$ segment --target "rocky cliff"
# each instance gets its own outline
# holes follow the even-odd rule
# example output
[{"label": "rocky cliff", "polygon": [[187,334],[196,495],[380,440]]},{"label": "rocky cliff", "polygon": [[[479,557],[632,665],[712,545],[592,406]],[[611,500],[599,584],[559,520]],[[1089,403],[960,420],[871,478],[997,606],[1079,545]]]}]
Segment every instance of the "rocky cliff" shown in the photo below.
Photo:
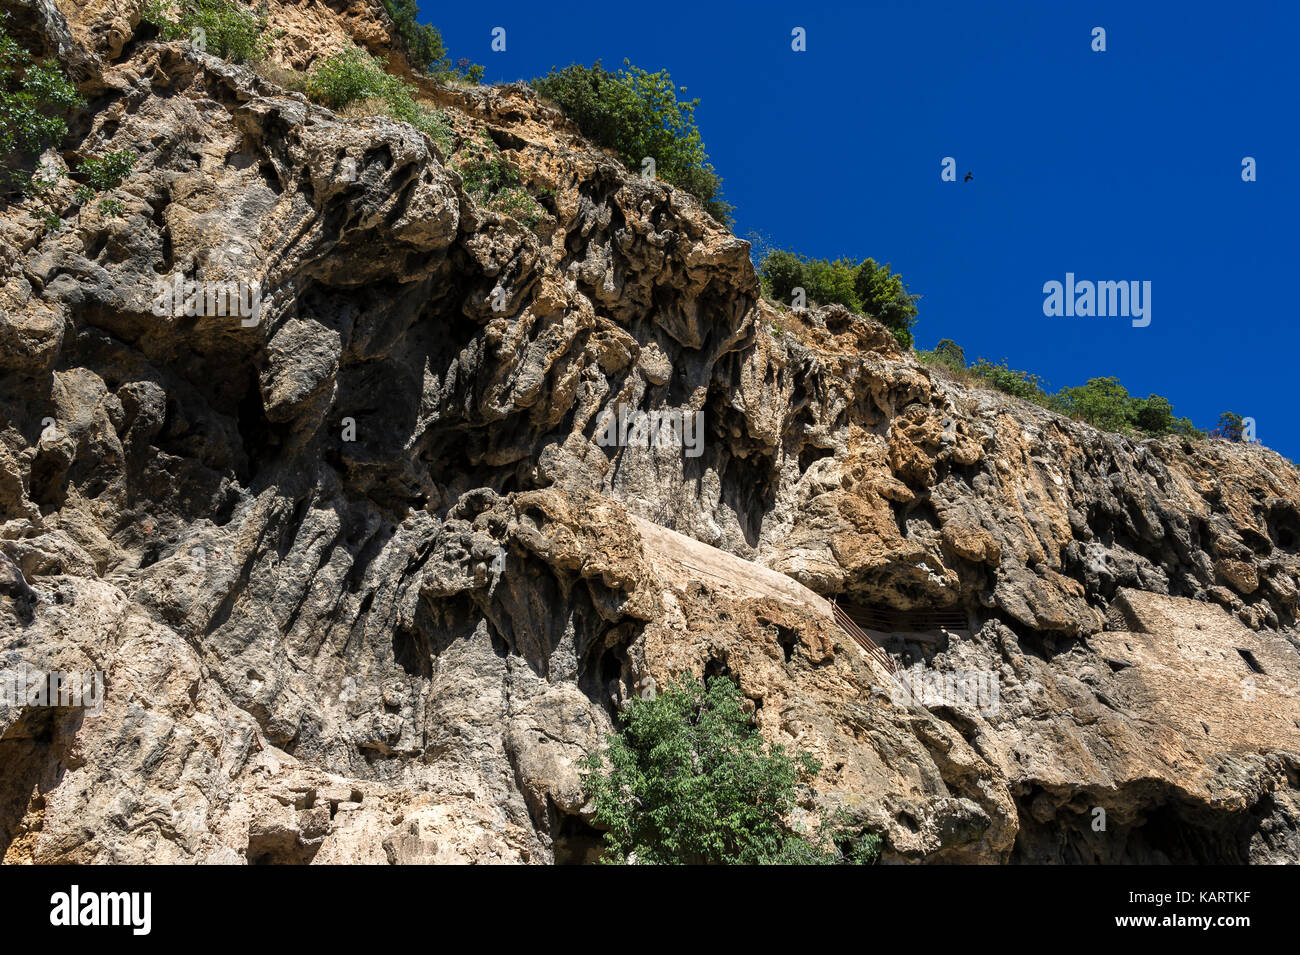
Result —
[{"label": "rocky cliff", "polygon": [[[16,37],[62,62],[89,100],[53,163],[129,149],[136,165],[114,193],[121,215],[90,208],[52,232],[26,199],[0,211],[0,656],[3,666],[105,672],[104,711],[0,701],[0,850],[6,862],[536,862],[588,859],[596,836],[585,817],[575,760],[600,743],[620,705],[646,680],[727,672],[738,682],[767,738],[811,751],[824,765],[802,809],[838,807],[884,840],[884,861],[981,862],[1300,861],[1300,638],[1300,473],[1266,448],[1113,435],[921,368],[879,324],[836,307],[790,313],[762,300],[747,248],[682,191],[631,174],[525,87],[421,88],[451,119],[449,144],[383,116],[342,118],[257,73],[141,30],[138,0],[2,0]],[[902,664],[995,678],[999,705],[900,696],[891,677],[829,620],[773,591],[730,588],[656,560],[637,523],[645,520],[874,612],[957,610],[970,625],[924,644],[903,641]],[[380,4],[357,0],[271,0],[272,64],[298,70],[352,42],[381,54],[394,47]],[[457,172],[457,156],[487,135],[541,209],[530,226],[480,205]],[[606,416],[618,407],[702,416],[700,455],[670,445],[602,446]],[[258,282],[257,322],[153,308],[160,282]]]}]

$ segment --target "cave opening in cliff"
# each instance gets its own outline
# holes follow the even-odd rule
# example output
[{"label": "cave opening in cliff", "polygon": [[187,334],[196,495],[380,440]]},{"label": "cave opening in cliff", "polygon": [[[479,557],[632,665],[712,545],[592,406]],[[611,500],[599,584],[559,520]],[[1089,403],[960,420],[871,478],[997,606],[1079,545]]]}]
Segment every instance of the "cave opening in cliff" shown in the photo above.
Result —
[{"label": "cave opening in cliff", "polygon": [[272,460],[287,431],[283,425],[276,425],[269,421],[264,408],[259,380],[256,371],[251,371],[244,390],[235,410],[236,424],[244,456],[244,466],[235,470],[242,485],[249,486],[258,473],[261,467]]},{"label": "cave opening in cliff", "polygon": [[1266,520],[1268,535],[1275,543],[1277,547],[1289,552],[1295,552],[1300,545],[1300,509],[1291,502],[1280,499],[1270,503]]},{"label": "cave opening in cliff", "polygon": [[603,851],[603,835],[579,815],[560,810],[548,796],[548,812],[551,834],[553,860],[555,865],[585,865],[598,863]]},{"label": "cave opening in cliff", "polygon": [[1077,791],[1071,796],[1035,785],[1015,797],[1020,824],[1010,861],[1019,864],[1116,864],[1167,865],[1244,864],[1250,862],[1279,807],[1267,794],[1253,806],[1233,811],[1192,801],[1171,786],[1138,784],[1133,787],[1104,793]]},{"label": "cave opening in cliff", "polygon": [[247,851],[247,860],[250,865],[306,865],[311,863],[320,847],[320,841],[304,842],[297,831],[286,827],[264,832],[250,832]]}]

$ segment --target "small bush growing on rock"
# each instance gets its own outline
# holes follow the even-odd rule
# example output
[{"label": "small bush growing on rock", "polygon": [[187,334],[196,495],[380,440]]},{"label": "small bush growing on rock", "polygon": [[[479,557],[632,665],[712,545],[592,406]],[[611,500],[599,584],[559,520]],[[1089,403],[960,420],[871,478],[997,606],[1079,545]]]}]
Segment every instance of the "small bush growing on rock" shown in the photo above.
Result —
[{"label": "small bush growing on rock", "polygon": [[1044,390],[1046,383],[1038,376],[1031,373],[1009,368],[1005,360],[995,364],[980,356],[969,370],[998,390],[1017,397],[1045,404],[1049,394]]},{"label": "small bush growing on rock", "polygon": [[337,111],[372,100],[394,119],[409,123],[435,140],[445,154],[450,151],[451,133],[446,121],[440,112],[415,101],[415,87],[388,73],[376,58],[354,47],[319,62],[304,81],[304,91],[315,101]]},{"label": "small bush growing on rock", "polygon": [[1217,426],[1210,433],[1211,437],[1231,442],[1238,443],[1244,441],[1245,421],[1243,416],[1233,412],[1225,412],[1220,415]]},{"label": "small bush growing on rock", "polygon": [[76,172],[84,184],[97,192],[116,188],[133,169],[136,161],[136,155],[128,149],[109,153],[101,157],[88,157],[79,162]]},{"label": "small bush growing on rock", "polygon": [[824,260],[810,259],[789,251],[773,249],[761,260],[759,270],[767,295],[777,301],[789,306],[795,288],[803,288],[810,305],[841,304],[853,311],[862,313],[862,305],[854,288],[856,264],[849,259]]},{"label": "small bush growing on rock", "polygon": [[1115,377],[1101,377],[1091,379],[1082,386],[1063,389],[1054,397],[1060,411],[1103,429],[1123,433],[1138,432],[1153,436],[1180,434],[1192,437],[1201,436],[1188,419],[1174,417],[1172,406],[1163,396],[1151,395],[1145,399],[1131,396]]},{"label": "small bush growing on rock", "polygon": [[339,110],[355,102],[367,99],[378,99],[387,103],[409,94],[401,80],[389,74],[374,57],[355,46],[318,62],[306,79],[305,90],[313,100],[334,110]]},{"label": "small bush growing on rock", "polygon": [[583,760],[585,786],[594,803],[596,823],[606,829],[607,862],[661,864],[825,864],[841,862],[870,863],[879,855],[879,837],[848,830],[843,817],[823,818],[815,833],[793,833],[786,823],[795,806],[797,784],[816,775],[821,766],[805,752],[789,756],[781,746],[765,744],[745,710],[739,688],[730,679],[714,678],[705,687],[690,677],[651,700],[633,698],[621,716],[622,730],[608,739],[608,748]]},{"label": "small bush growing on rock", "polygon": [[653,158],[658,177],[698,197],[712,216],[729,225],[733,207],[721,198],[721,180],[712,167],[693,116],[700,100],[678,101],[676,87],[666,69],[652,74],[624,60],[624,68],[614,73],[604,70],[599,60],[590,68],[576,63],[530,82],[533,88],[556,104],[594,143],[614,151],[630,169],[640,172],[644,158]]},{"label": "small bush growing on rock", "polygon": [[909,348],[913,341],[911,329],[917,313],[916,302],[920,296],[909,294],[900,276],[892,273],[890,265],[879,266],[871,257],[861,261],[844,258],[832,260],[809,258],[787,250],[774,250],[767,253],[759,263],[759,271],[765,294],[777,301],[789,305],[794,288],[803,288],[810,305],[840,304],[857,313],[869,315],[889,327],[900,345]]},{"label": "small bush growing on rock", "polygon": [[1126,390],[1115,377],[1090,378],[1083,386],[1061,389],[1057,396],[1063,411],[1105,430],[1123,432],[1131,429],[1133,422],[1132,400]]},{"label": "small bush growing on rock", "polygon": [[441,34],[434,26],[417,22],[418,8],[417,0],[383,0],[383,4],[403,43],[408,60],[415,69],[427,72],[439,79],[448,82],[467,82],[476,84],[481,82],[485,67],[474,64],[464,57],[453,62],[447,54]]},{"label": "small bush growing on rock", "polygon": [[478,204],[504,215],[511,216],[531,229],[542,219],[542,208],[521,185],[518,171],[505,157],[485,131],[480,141],[468,143],[456,165],[465,189]]},{"label": "small bush growing on rock", "polygon": [[854,280],[854,289],[864,311],[890,328],[901,347],[910,347],[913,342],[911,327],[917,314],[916,302],[921,296],[909,294],[900,276],[892,273],[890,263],[880,267],[868,257],[857,268]]},{"label": "small bush growing on rock", "polygon": [[164,40],[194,40],[201,29],[206,51],[234,63],[252,63],[266,57],[267,20],[264,12],[253,12],[247,5],[230,0],[150,0],[142,12],[142,19],[156,27]]},{"label": "small bush growing on rock", "polygon": [[1049,392],[1045,381],[1029,372],[1009,368],[1005,360],[995,364],[982,357],[970,366],[965,365],[964,350],[950,339],[943,339],[931,350],[916,353],[921,364],[941,367],[963,381],[980,381],[1000,391],[1038,404],[1050,410],[1088,423],[1102,429],[1126,434],[1135,433],[1150,436],[1179,435],[1193,440],[1206,437],[1188,418],[1174,416],[1171,403],[1160,395],[1151,395],[1144,399],[1131,396],[1115,377],[1090,378],[1083,386],[1062,388],[1056,393]]},{"label": "small bush growing on rock", "polygon": [[952,340],[946,338],[940,340],[931,352],[918,352],[918,356],[924,363],[940,365],[954,372],[965,371],[966,365],[964,350]]},{"label": "small bush growing on rock", "polygon": [[[0,23],[0,158],[17,153],[36,153],[50,145],[58,143],[67,133],[66,117],[68,113],[82,105],[83,101],[71,82],[55,62],[35,63],[30,53],[13,40]],[[6,185],[23,185],[31,179],[10,167],[7,159],[0,159],[0,173]]]}]

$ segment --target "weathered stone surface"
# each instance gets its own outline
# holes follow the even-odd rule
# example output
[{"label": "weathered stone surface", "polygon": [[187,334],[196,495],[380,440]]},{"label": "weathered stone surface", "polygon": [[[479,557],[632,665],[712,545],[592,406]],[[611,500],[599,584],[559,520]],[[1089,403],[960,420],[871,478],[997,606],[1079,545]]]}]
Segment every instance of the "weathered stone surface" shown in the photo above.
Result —
[{"label": "weathered stone surface", "polygon": [[[879,324],[836,307],[789,314],[761,301],[748,249],[683,193],[625,171],[525,88],[425,89],[452,117],[457,144],[487,132],[543,204],[535,230],[477,206],[434,141],[385,117],[342,119],[250,70],[138,33],[138,2],[4,3],[24,35],[61,57],[95,102],[77,131],[76,154],[132,149],[138,164],[116,191],[124,217],[88,212],[51,235],[24,201],[0,213],[0,663],[107,672],[105,711],[0,704],[0,851],[8,862],[546,862],[589,857],[592,842],[576,768],[638,686],[689,673],[735,677],[766,737],[811,751],[825,766],[800,812],[833,805],[883,836],[887,861],[1300,861],[1297,619],[1300,578],[1300,474],[1265,448],[1114,436],[919,367]],[[903,699],[847,636],[802,604],[680,573],[644,545],[637,520],[663,526],[829,596],[901,610],[955,608],[974,613],[980,627],[924,651],[927,669],[996,675],[999,707]],[[381,53],[391,41],[378,4],[272,1],[275,64],[298,69],[352,41]],[[668,446],[602,448],[596,425],[616,404],[705,416],[703,454]],[[157,281],[258,281],[264,298],[259,321],[153,313]]]}]

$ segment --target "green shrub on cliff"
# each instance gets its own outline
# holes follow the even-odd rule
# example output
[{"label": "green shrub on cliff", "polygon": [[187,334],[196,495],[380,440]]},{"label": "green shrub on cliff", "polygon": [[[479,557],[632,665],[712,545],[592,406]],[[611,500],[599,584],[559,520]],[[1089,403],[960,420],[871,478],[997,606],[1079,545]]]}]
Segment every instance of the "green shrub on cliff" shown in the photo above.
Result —
[{"label": "green shrub on cliff", "polygon": [[[4,29],[0,20],[0,158],[23,153],[32,154],[58,143],[67,133],[66,116],[84,103],[71,82],[55,62],[37,63]],[[0,159],[0,173],[6,185],[26,183],[29,178],[8,165],[9,159]]]},{"label": "green shrub on cliff", "polygon": [[408,60],[416,70],[423,71],[445,81],[458,80],[476,83],[481,82],[484,66],[473,64],[464,58],[453,63],[447,53],[442,36],[435,26],[418,22],[418,0],[383,0],[383,4],[403,43]]},{"label": "green shrub on cliff", "polygon": [[622,731],[609,737],[607,749],[583,760],[583,783],[594,804],[596,823],[606,829],[607,862],[655,864],[827,864],[841,862],[870,863],[879,855],[879,837],[848,831],[840,820],[824,820],[815,833],[792,833],[786,823],[795,806],[797,784],[816,775],[820,767],[806,752],[788,756],[782,747],[765,745],[745,710],[739,688],[727,678],[714,678],[705,687],[692,678],[676,684],[652,700],[632,699],[621,715]]},{"label": "green shrub on cliff", "polygon": [[101,157],[88,157],[80,161],[77,167],[77,173],[83,183],[97,192],[116,188],[133,169],[137,158],[135,153],[129,150],[121,150],[109,153]]},{"label": "green shrub on cliff", "polygon": [[598,60],[590,68],[576,63],[531,81],[532,88],[555,103],[577,125],[588,139],[616,153],[631,170],[641,173],[645,158],[654,159],[656,176],[698,197],[714,218],[729,225],[733,207],[721,198],[721,181],[709,159],[693,116],[700,100],[678,101],[676,87],[666,69],[652,74],[624,60],[624,68],[616,72],[605,71]]},{"label": "green shrub on cliff", "polygon": [[246,4],[228,0],[150,0],[142,12],[142,19],[158,28],[160,35],[167,40],[186,40],[212,54],[235,63],[247,63],[259,61],[266,55],[267,21],[264,10],[255,12]]},{"label": "green shrub on cliff", "polygon": [[996,389],[1010,395],[1043,404],[1047,404],[1049,396],[1045,389],[1046,382],[1037,375],[1024,371],[1009,368],[1005,360],[995,364],[980,356],[970,367],[970,371]]},{"label": "green shrub on cliff", "polygon": [[770,298],[788,305],[796,288],[803,288],[808,305],[841,304],[855,312],[871,316],[889,327],[900,345],[909,347],[913,340],[911,329],[917,313],[916,302],[920,296],[910,294],[900,276],[891,272],[891,265],[879,266],[871,257],[861,261],[843,258],[831,260],[809,258],[790,251],[772,250],[760,260],[759,269],[764,291]]},{"label": "green shrub on cliff", "polygon": [[967,367],[963,350],[950,339],[943,339],[931,351],[918,351],[917,358],[923,364],[940,367],[962,379],[979,381],[1007,394],[1034,402],[1053,411],[1113,432],[1156,437],[1173,434],[1195,439],[1206,437],[1188,418],[1175,416],[1169,399],[1154,394],[1144,398],[1132,397],[1115,377],[1099,377],[1090,379],[1082,386],[1063,388],[1054,393],[1048,391],[1046,382],[1037,375],[1008,367],[1005,360],[996,364],[982,357]]},{"label": "green shrub on cliff", "polygon": [[523,187],[517,170],[500,151],[485,130],[479,140],[467,142],[455,163],[466,191],[478,204],[501,214],[510,216],[532,229],[544,215],[541,206]]},{"label": "green shrub on cliff", "polygon": [[1211,436],[1218,439],[1236,443],[1244,442],[1245,438],[1246,421],[1244,417],[1234,412],[1225,412],[1220,415],[1217,426],[1211,432]]},{"label": "green shrub on cliff", "polygon": [[900,345],[906,348],[914,343],[911,328],[917,314],[916,301],[921,297],[909,293],[900,276],[892,273],[890,263],[880,267],[868,257],[857,267],[854,288],[865,312],[880,321],[892,330]]},{"label": "green shrub on cliff", "polygon": [[952,340],[944,338],[940,340],[932,351],[928,353],[918,353],[918,357],[928,355],[931,363],[937,364],[947,368],[951,371],[960,371],[966,369],[966,362],[964,350]]},{"label": "green shrub on cliff", "polygon": [[415,101],[415,87],[387,72],[378,60],[355,46],[318,63],[306,78],[304,90],[314,101],[337,111],[359,104],[373,104],[375,108],[400,121],[407,122],[431,136],[445,153],[450,151],[450,131],[445,119],[439,111]]}]

